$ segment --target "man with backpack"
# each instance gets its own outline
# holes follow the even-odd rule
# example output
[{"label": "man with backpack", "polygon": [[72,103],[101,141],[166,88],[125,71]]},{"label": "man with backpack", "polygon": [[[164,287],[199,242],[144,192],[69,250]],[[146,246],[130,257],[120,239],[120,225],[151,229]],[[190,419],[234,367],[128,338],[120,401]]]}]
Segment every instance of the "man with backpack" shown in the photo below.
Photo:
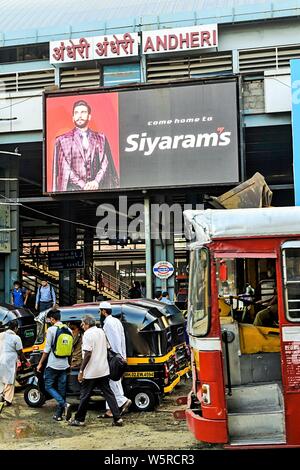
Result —
[{"label": "man with backpack", "polygon": [[65,413],[67,421],[71,415],[71,405],[66,402],[67,370],[69,367],[69,359],[72,353],[73,341],[72,331],[60,321],[61,315],[59,310],[52,309],[48,312],[47,317],[49,319],[52,326],[48,328],[47,332],[46,343],[43,354],[37,367],[37,371],[41,373],[44,363],[48,360],[44,374],[45,390],[56,400],[57,404],[56,412],[52,418],[57,421],[62,421],[63,414]]},{"label": "man with backpack", "polygon": [[36,302],[35,307],[38,312],[41,312],[46,310],[50,308],[54,308],[56,304],[56,297],[55,292],[53,286],[50,286],[47,280],[42,280],[41,282],[41,286],[38,288],[36,296]]}]

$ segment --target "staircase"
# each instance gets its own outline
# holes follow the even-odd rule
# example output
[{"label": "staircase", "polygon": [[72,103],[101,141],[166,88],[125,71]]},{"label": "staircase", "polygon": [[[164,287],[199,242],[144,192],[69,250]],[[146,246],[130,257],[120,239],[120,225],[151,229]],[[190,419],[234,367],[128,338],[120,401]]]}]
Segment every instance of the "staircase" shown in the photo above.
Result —
[{"label": "staircase", "polygon": [[[83,270],[77,270],[77,277],[76,282],[77,288],[88,291],[97,296],[101,293],[106,297],[110,299],[116,300],[124,298],[128,298],[128,292],[130,287],[126,282],[122,281],[98,268],[94,268],[89,271],[89,275],[85,276],[86,272]],[[39,279],[47,279],[51,285],[52,284],[56,291],[57,296],[58,295],[59,273],[58,271],[50,271],[48,268],[47,256],[44,256],[36,265],[29,253],[24,253],[21,257],[20,262],[22,269],[26,274],[23,278],[24,286],[34,291],[40,283]],[[36,280],[31,279],[30,276],[36,277]]]},{"label": "staircase", "polygon": [[285,435],[283,395],[279,384],[274,383],[270,384],[261,384],[233,387],[231,396],[227,396],[228,422],[230,441],[230,445],[234,446],[247,445],[255,445],[282,444],[286,442]]}]

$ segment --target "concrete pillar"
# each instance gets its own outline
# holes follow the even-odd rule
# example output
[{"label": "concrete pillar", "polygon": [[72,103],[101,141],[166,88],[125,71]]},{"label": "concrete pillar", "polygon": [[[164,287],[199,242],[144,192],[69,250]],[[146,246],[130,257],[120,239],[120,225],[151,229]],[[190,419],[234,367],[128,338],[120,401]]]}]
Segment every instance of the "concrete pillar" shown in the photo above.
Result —
[{"label": "concrete pillar", "polygon": [[[1,202],[0,211],[1,215],[0,232],[0,295],[1,300],[8,303],[10,302],[10,292],[13,282],[19,278],[19,206],[12,204],[17,201],[18,195],[18,160],[19,156],[1,154],[0,183],[0,192],[3,196],[0,201]],[[8,199],[13,201],[9,203]],[[5,229],[11,229],[6,232]]]},{"label": "concrete pillar", "polygon": [[146,298],[153,298],[152,285],[152,264],[151,229],[150,206],[150,199],[145,197],[144,202],[144,207],[145,229],[145,240],[146,262]]},{"label": "concrete pillar", "polygon": [[[64,270],[59,272],[59,301],[60,305],[71,305],[77,302],[76,272],[76,270]],[[60,250],[69,249],[76,249],[76,225],[61,221],[59,229],[59,244]],[[68,201],[60,201],[60,217],[66,219],[75,220],[75,217],[74,204]]]},{"label": "concrete pillar", "polygon": [[[152,237],[153,255],[152,267],[159,261],[168,261],[174,265],[174,220],[173,213],[170,209],[172,205],[172,201],[163,195],[158,195],[155,199],[154,206],[151,211],[151,230],[153,233]],[[170,296],[170,300],[174,300],[175,276],[173,275],[167,279],[162,280],[153,275],[154,290],[167,290]]]}]

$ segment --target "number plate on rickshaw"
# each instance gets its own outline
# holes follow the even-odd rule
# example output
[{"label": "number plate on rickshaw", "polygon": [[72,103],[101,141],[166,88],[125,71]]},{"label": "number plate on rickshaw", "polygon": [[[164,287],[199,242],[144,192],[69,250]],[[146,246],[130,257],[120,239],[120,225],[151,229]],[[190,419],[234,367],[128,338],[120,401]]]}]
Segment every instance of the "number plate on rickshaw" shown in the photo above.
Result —
[{"label": "number plate on rickshaw", "polygon": [[130,377],[134,378],[139,377],[137,378],[146,377],[154,377],[154,372],[126,372],[124,375],[124,377],[128,378]]}]

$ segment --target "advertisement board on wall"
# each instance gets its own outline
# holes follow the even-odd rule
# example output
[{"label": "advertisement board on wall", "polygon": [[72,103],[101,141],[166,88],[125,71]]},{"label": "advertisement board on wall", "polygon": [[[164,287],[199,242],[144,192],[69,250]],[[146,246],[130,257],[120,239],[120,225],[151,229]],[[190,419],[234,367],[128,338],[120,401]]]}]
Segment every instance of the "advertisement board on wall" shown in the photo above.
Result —
[{"label": "advertisement board on wall", "polygon": [[45,106],[46,117],[45,193],[57,193],[79,191],[97,191],[127,189],[194,186],[226,183],[230,184],[239,182],[239,155],[238,132],[237,95],[237,83],[233,80],[216,83],[201,83],[169,87],[151,88],[106,92],[91,92],[78,95],[47,95]]},{"label": "advertisement board on wall", "polygon": [[295,205],[300,205],[300,59],[294,59],[289,62],[291,62],[291,89],[292,111],[292,124],[293,146],[293,158],[294,180]]}]

